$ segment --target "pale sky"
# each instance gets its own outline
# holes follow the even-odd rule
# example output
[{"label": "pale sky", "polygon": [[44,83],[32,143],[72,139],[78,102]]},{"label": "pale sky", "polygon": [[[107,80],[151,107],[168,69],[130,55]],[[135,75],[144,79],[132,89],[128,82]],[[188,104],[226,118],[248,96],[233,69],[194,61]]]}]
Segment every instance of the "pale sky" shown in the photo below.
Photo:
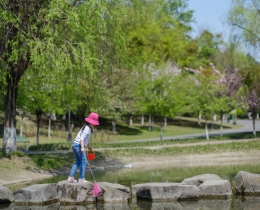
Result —
[{"label": "pale sky", "polygon": [[191,34],[194,36],[198,35],[200,31],[204,30],[202,29],[207,29],[214,33],[222,33],[224,38],[227,38],[229,34],[229,28],[227,25],[223,25],[223,21],[224,22],[231,4],[232,0],[189,0],[188,3],[189,4],[188,8],[194,10],[194,19],[195,19],[197,23],[192,25],[195,31]]}]

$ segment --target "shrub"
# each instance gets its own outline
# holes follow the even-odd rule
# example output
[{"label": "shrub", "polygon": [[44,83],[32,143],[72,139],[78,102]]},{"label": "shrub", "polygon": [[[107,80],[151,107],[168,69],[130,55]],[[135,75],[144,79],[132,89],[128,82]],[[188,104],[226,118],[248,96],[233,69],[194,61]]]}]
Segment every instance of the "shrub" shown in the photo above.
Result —
[{"label": "shrub", "polygon": [[248,118],[247,111],[240,109],[236,109],[237,115],[238,118],[243,119]]}]

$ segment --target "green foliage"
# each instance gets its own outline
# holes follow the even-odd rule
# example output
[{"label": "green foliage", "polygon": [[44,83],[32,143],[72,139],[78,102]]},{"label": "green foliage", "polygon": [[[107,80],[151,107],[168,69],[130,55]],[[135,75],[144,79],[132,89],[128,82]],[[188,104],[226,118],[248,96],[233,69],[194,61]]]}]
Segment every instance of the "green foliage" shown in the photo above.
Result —
[{"label": "green foliage", "polygon": [[190,112],[194,112],[198,114],[202,114],[205,118],[205,119],[209,120],[211,115],[214,113],[218,113],[223,106],[227,103],[227,97],[222,96],[217,98],[217,94],[225,89],[224,84],[218,84],[217,81],[222,77],[216,73],[213,66],[212,66],[208,68],[202,68],[199,70],[190,70],[191,72],[195,72],[195,74],[190,74],[186,75],[190,78],[190,83],[186,83],[189,88],[187,94],[191,95],[190,99],[187,103],[190,110]]},{"label": "green foliage", "polygon": [[[87,83],[88,93],[92,93],[92,90],[98,90],[97,84],[101,84],[102,80],[96,83],[100,74],[109,72],[115,66],[119,64],[124,55],[125,39],[121,32],[121,3],[117,1],[87,1],[83,4],[77,7],[69,7],[65,1],[60,0],[36,2],[32,1],[27,2],[21,1],[16,2],[8,1],[1,1],[0,6],[0,56],[1,66],[3,61],[6,67],[7,71],[2,80],[2,70],[0,77],[0,84],[9,89],[4,91],[8,94],[5,103],[6,114],[5,122],[10,124],[8,126],[15,126],[15,115],[16,101],[19,109],[24,111],[28,111],[37,115],[38,133],[42,114],[54,112],[57,113],[64,113],[70,110],[82,112],[84,110],[83,114],[91,109],[99,109],[101,105],[97,106],[103,97],[99,97],[98,102],[94,101],[95,94],[90,94],[86,97],[81,97],[85,92],[85,87],[77,91],[79,86],[83,83]],[[5,144],[15,144],[15,139],[4,139]],[[18,98],[16,94],[18,85],[19,87]],[[6,86],[3,81],[5,81],[9,84]],[[2,105],[2,99],[0,105]]]},{"label": "green foliage", "polygon": [[16,151],[12,153],[12,156],[17,157],[25,157],[26,155],[21,151]]},{"label": "green foliage", "polygon": [[19,151],[14,151],[12,154],[12,155],[7,154],[5,150],[2,150],[0,153],[0,158],[8,158],[12,159],[12,157],[25,157],[26,156],[23,152]]},{"label": "green foliage", "polygon": [[185,101],[183,95],[182,87],[179,82],[181,76],[177,76],[180,72],[178,66],[174,63],[167,63],[166,65],[162,65],[158,67],[158,68],[152,65],[148,66],[140,76],[140,79],[136,85],[135,98],[135,106],[138,107],[141,112],[146,114],[150,114],[161,117],[172,117],[176,116],[176,114],[181,112],[181,108]]},{"label": "green foliage", "polygon": [[231,40],[227,43],[222,43],[221,48],[221,50],[216,52],[215,53],[212,58],[212,62],[215,64],[216,68],[222,71],[222,73],[224,69],[229,69],[240,68],[244,66],[248,63],[248,61],[247,57],[243,51],[243,48],[239,40],[233,40],[229,39]]},{"label": "green foliage", "polygon": [[4,97],[6,93],[6,79],[7,71],[6,66],[3,60],[0,57],[0,110],[4,110]]},{"label": "green foliage", "polygon": [[[175,0],[169,1],[153,0],[144,4],[142,1],[131,1],[132,5],[129,4],[126,11],[128,16],[126,28],[126,35],[128,39],[128,56],[132,59],[128,61],[133,65],[141,64],[141,68],[144,63],[155,63],[156,65],[170,61],[175,61],[181,66],[188,65],[192,56],[190,56],[194,51],[195,46],[191,44],[187,38],[187,35],[191,29],[189,25],[192,21],[192,11],[187,10],[187,6],[186,1]],[[186,48],[191,50],[186,54]]]},{"label": "green foliage", "polygon": [[0,158],[4,158],[11,157],[5,152],[7,151],[3,150],[0,152]]},{"label": "green foliage", "polygon": [[260,31],[259,26],[259,5],[260,7],[259,1],[255,1],[255,0],[251,1],[239,0],[234,0],[233,2],[232,0],[231,8],[229,12],[228,21],[229,19],[229,24],[234,27],[236,35],[242,37],[242,40],[248,43],[252,46],[258,48],[260,43],[259,42],[260,39],[259,34]]},{"label": "green foliage", "polygon": [[246,110],[238,109],[240,108],[236,109],[236,113],[238,118],[243,119],[244,118],[248,118],[247,111]]},{"label": "green foliage", "polygon": [[212,63],[216,64],[214,61],[214,56],[219,53],[221,53],[220,48],[221,47],[223,42],[222,37],[220,34],[216,34],[216,35],[210,32],[210,31],[205,30],[201,32],[201,33],[196,39],[198,51],[197,56],[196,62],[190,67],[194,67],[198,68],[200,66],[207,66],[211,63],[214,62]]}]

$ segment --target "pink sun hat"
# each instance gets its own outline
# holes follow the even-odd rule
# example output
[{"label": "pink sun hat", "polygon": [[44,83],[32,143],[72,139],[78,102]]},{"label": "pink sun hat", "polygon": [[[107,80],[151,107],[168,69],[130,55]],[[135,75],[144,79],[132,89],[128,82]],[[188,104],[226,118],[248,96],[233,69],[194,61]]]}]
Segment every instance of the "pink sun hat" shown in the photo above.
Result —
[{"label": "pink sun hat", "polygon": [[91,124],[95,125],[99,125],[98,117],[99,119],[99,117],[97,113],[91,112],[93,113],[89,113],[91,114],[86,118],[85,117],[85,121]]}]

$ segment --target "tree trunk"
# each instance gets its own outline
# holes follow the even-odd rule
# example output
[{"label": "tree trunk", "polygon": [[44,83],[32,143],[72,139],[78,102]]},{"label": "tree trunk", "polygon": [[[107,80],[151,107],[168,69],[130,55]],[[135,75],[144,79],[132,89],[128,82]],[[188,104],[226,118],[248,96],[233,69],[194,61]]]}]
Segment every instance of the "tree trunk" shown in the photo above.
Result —
[{"label": "tree trunk", "polygon": [[18,112],[21,118],[20,131],[20,136],[24,135],[23,134],[23,119],[25,115],[25,113],[23,112],[24,111],[18,110]]},{"label": "tree trunk", "polygon": [[221,112],[221,123],[220,128],[221,136],[223,136],[223,114]]},{"label": "tree trunk", "polygon": [[24,135],[23,134],[23,116],[21,116],[21,120],[20,131],[20,136]]},{"label": "tree trunk", "polygon": [[116,125],[115,121],[112,121],[112,132],[115,133],[116,131]]},{"label": "tree trunk", "polygon": [[50,133],[51,131],[51,117],[49,118],[48,131],[48,138],[51,139]]},{"label": "tree trunk", "polygon": [[257,109],[255,108],[252,109],[252,114],[253,128],[253,134],[256,138],[256,132],[255,125],[255,121],[257,114]]},{"label": "tree trunk", "polygon": [[144,125],[144,115],[142,115],[141,118],[141,125]]},{"label": "tree trunk", "polygon": [[164,127],[167,127],[167,118],[165,116],[164,121]]},{"label": "tree trunk", "polygon": [[256,137],[255,122],[255,117],[253,117],[253,135]]},{"label": "tree trunk", "polygon": [[37,135],[36,144],[39,145],[40,131],[40,125],[41,119],[43,112],[42,110],[37,108],[36,110],[37,124]]},{"label": "tree trunk", "polygon": [[160,139],[162,142],[163,138],[163,133],[162,126],[163,128],[162,123],[162,117],[160,117]]},{"label": "tree trunk", "polygon": [[10,155],[15,151],[17,150],[16,143],[16,107],[17,89],[19,80],[17,76],[18,75],[8,75],[6,80],[7,82],[7,90],[5,98],[5,112],[4,131],[3,142],[2,146],[4,151],[8,154]]},{"label": "tree trunk", "polygon": [[208,126],[207,119],[206,117],[205,129],[206,135],[206,139],[209,140]]},{"label": "tree trunk", "polygon": [[198,117],[198,125],[201,125],[201,114],[199,114]]},{"label": "tree trunk", "polygon": [[151,114],[149,114],[149,126],[148,130],[151,131]]}]

